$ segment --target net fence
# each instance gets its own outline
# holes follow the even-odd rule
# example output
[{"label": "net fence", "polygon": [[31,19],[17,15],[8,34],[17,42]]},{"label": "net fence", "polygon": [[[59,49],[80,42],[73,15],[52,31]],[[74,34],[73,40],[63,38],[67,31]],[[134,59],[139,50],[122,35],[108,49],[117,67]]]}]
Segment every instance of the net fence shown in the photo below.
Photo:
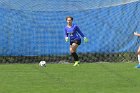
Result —
[{"label": "net fence", "polygon": [[82,42],[77,51],[79,55],[81,62],[88,62],[109,61],[113,62],[124,61],[135,61],[136,59],[135,53],[139,45],[139,38],[133,35],[134,32],[140,32],[140,4],[139,0],[85,0],[59,0],[59,2],[56,0],[23,0],[25,1],[17,0],[2,0],[0,3],[0,46],[0,58],[1,62],[8,62],[12,63],[13,61],[18,62],[37,62],[40,60],[45,60],[48,62],[63,62],[67,61],[71,62],[71,59],[69,51],[69,43],[64,42],[64,28],[66,25],[65,16],[74,16],[74,24],[77,24],[85,35],[85,36],[89,38],[89,42],[87,43]]},{"label": "net fence", "polygon": [[20,10],[26,11],[24,10],[31,11],[73,11],[78,10],[78,11],[82,10],[86,10],[100,8],[115,6],[126,4],[127,4],[138,1],[140,0],[85,0],[87,1],[83,0],[58,0],[60,1],[54,0],[21,0],[23,1],[19,0],[1,0],[0,5],[1,8],[11,9]]}]

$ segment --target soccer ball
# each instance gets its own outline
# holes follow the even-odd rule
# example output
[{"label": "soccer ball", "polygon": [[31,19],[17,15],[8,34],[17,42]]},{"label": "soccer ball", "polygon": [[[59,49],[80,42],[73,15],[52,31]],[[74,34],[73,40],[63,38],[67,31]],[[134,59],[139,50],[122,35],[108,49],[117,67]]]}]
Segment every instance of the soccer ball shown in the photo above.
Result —
[{"label": "soccer ball", "polygon": [[46,61],[40,61],[39,66],[44,67],[46,67]]}]

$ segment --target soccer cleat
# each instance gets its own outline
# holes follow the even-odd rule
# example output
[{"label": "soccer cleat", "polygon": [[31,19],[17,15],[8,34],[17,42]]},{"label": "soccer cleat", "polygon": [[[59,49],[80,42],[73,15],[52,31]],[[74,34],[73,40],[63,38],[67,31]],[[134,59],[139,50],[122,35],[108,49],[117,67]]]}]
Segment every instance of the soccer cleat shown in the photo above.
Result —
[{"label": "soccer cleat", "polygon": [[79,61],[75,61],[74,65],[72,66],[79,66]]},{"label": "soccer cleat", "polygon": [[140,64],[139,63],[136,67],[136,68],[140,68]]}]

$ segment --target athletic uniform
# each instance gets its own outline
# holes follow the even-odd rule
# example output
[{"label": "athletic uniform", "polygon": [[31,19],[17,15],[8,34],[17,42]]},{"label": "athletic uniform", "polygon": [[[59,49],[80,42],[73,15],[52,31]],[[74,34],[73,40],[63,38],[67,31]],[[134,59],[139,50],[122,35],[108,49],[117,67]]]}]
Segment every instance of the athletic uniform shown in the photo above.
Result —
[{"label": "athletic uniform", "polygon": [[69,35],[70,39],[70,45],[72,45],[72,43],[75,43],[79,45],[81,44],[81,40],[80,35],[84,38],[84,35],[80,30],[78,26],[73,24],[70,28],[66,26],[65,29],[65,37],[68,37]]}]

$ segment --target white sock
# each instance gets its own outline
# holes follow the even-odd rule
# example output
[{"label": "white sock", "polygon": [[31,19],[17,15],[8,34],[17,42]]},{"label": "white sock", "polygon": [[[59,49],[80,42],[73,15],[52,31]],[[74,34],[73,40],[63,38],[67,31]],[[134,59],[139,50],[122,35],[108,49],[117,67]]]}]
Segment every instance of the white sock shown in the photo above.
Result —
[{"label": "white sock", "polygon": [[138,55],[138,61],[140,65],[140,55]]}]

